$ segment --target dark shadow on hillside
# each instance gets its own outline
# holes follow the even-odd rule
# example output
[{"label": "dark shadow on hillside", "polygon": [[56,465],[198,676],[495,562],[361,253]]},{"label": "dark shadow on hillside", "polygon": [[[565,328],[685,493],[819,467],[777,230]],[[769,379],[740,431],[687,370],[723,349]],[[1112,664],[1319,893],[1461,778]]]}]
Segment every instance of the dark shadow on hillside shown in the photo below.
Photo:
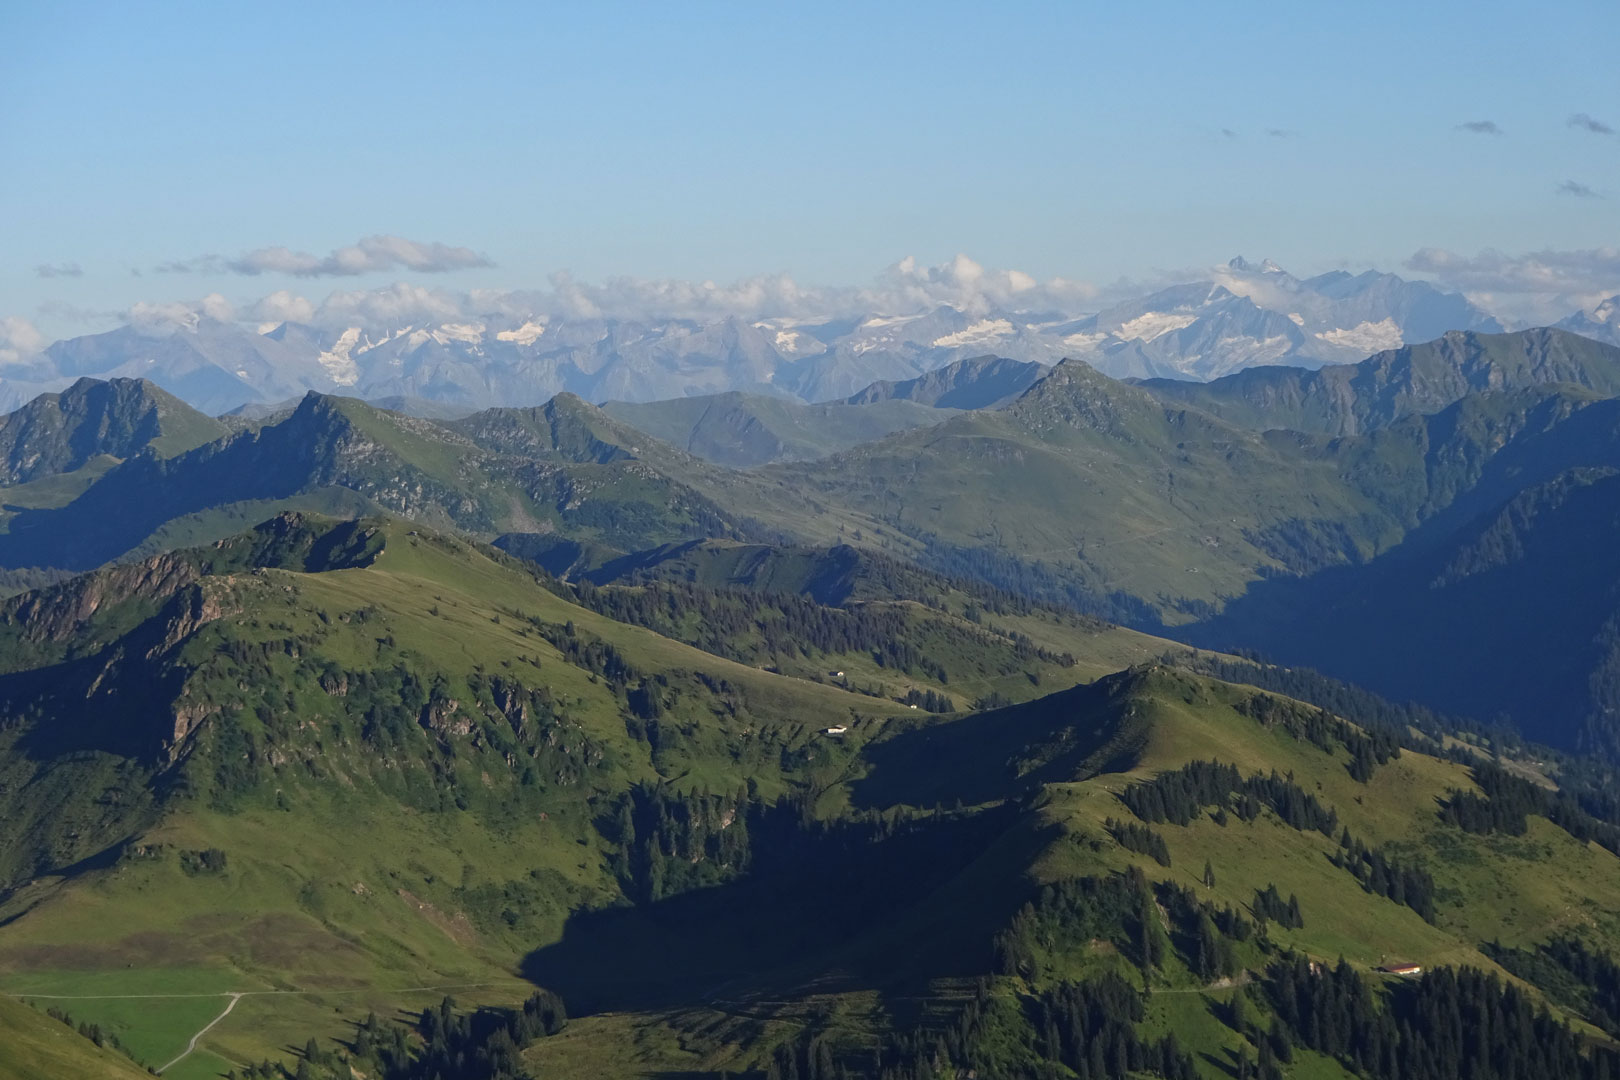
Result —
[{"label": "dark shadow on hillside", "polygon": [[129,654],[142,655],[143,646],[155,645],[167,622],[161,613],[105,651],[35,669],[0,676],[0,710],[11,717],[24,718],[27,726],[15,746],[32,761],[46,762],[71,754],[100,752],[138,761],[151,761],[160,749],[163,735],[173,733],[173,712],[166,705],[178,691],[182,677],[178,672],[154,670],[155,665],[125,659]]},{"label": "dark shadow on hillside", "polygon": [[1116,707],[1125,680],[1105,680],[1100,683],[1072,688],[1023,704],[911,726],[865,747],[863,755],[870,764],[869,772],[851,785],[851,800],[856,807],[971,805],[1018,796],[1038,785],[1128,768],[1136,759],[1146,739],[1146,724],[1134,722],[1129,709]]},{"label": "dark shadow on hillside", "polygon": [[1611,586],[1620,575],[1620,552],[1613,543],[1619,454],[1620,402],[1607,401],[1577,411],[1566,420],[1507,443],[1452,500],[1438,507],[1394,547],[1361,564],[1333,566],[1303,577],[1281,576],[1254,583],[1213,619],[1159,632],[1205,649],[1254,648],[1277,663],[1311,667],[1396,700],[1416,700],[1431,708],[1488,722],[1504,716],[1535,725],[1535,738],[1560,744],[1573,741],[1573,725],[1549,720],[1586,713],[1588,681],[1600,660],[1593,642],[1612,614]]},{"label": "dark shadow on hillside", "polygon": [[978,976],[990,970],[992,936],[1028,897],[1022,871],[1047,839],[1029,827],[1016,807],[1002,807],[974,814],[940,815],[897,827],[815,826],[803,842],[771,843],[772,850],[756,850],[753,873],[734,882],[640,905],[578,913],[568,920],[561,940],[524,957],[522,975],[562,996],[575,1016],[613,1010],[708,1006],[738,1015],[768,1016],[803,993],[874,987],[904,998],[933,978]]}]

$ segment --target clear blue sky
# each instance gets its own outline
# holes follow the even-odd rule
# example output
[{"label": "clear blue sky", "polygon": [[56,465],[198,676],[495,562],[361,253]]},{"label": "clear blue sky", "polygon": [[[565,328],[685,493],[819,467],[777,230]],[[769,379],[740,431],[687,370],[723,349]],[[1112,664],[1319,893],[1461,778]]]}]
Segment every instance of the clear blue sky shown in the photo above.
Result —
[{"label": "clear blue sky", "polygon": [[[1583,112],[1620,129],[1620,3],[929,4],[85,4],[15,0],[0,5],[0,309],[57,334],[80,333],[63,308],[105,310],[220,291],[236,300],[290,286],[310,296],[407,277],[399,272],[333,281],[150,272],[160,262],[281,245],[319,254],[377,233],[474,248],[497,265],[434,277],[451,288],[536,286],[558,268],[590,281],[614,275],[725,280],[775,270],[815,283],[862,283],[906,253],[936,263],[961,250],[985,265],[1100,282],[1210,263],[1240,252],[1308,272],[1343,263],[1396,269],[1418,247],[1517,252],[1620,245],[1620,139],[1570,127],[1569,115]],[[41,278],[35,267],[75,263],[81,276]],[[1489,119],[1501,136],[1464,133],[1458,124]],[[1605,198],[1559,194],[1571,179]]]}]

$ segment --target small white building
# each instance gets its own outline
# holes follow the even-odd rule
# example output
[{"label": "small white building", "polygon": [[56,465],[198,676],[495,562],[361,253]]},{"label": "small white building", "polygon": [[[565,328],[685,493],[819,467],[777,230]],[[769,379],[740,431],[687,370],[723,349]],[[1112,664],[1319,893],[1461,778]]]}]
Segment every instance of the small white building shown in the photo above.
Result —
[{"label": "small white building", "polygon": [[838,725],[824,729],[824,734],[831,736],[843,735],[847,730],[847,726],[843,725]]}]

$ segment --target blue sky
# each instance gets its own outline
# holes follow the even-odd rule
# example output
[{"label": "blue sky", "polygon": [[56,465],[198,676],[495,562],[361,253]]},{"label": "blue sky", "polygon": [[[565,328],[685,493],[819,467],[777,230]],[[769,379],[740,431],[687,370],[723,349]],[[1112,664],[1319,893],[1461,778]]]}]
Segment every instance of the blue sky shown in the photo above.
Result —
[{"label": "blue sky", "polygon": [[[222,294],[238,305],[283,288],[310,297],[407,280],[458,290],[540,286],[559,269],[588,282],[616,276],[727,281],[768,272],[820,284],[864,284],[906,254],[932,265],[963,251],[983,265],[1106,285],[1120,278],[1151,281],[1243,253],[1303,272],[1370,265],[1396,270],[1422,247],[1472,258],[1484,250],[1595,254],[1602,289],[1603,250],[1620,245],[1620,136],[1571,125],[1575,113],[1620,130],[1620,3],[1034,4],[745,5],[741,4],[84,4],[11,2],[0,6],[0,316],[22,316],[53,337],[100,328],[129,305]],[[493,264],[428,275],[397,266],[341,279],[229,272],[228,261],[275,246],[320,256],[377,234],[472,249]],[[179,260],[201,269],[186,275],[153,271]],[[1499,136],[1458,129],[1477,120],[1496,124]]]}]

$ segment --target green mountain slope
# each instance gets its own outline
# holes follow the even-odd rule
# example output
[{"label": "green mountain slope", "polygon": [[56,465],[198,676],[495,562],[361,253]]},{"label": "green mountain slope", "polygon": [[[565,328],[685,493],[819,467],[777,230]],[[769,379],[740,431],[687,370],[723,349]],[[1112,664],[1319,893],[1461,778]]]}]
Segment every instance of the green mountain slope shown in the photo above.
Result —
[{"label": "green mountain slope", "polygon": [[1620,349],[1550,327],[1505,334],[1453,332],[1431,342],[1379,353],[1355,365],[1330,365],[1318,370],[1287,367],[1254,367],[1204,384],[1157,378],[1139,384],[1167,401],[1191,405],[1253,431],[1280,428],[1332,435],[1354,435],[1389,425],[1404,416],[1437,412],[1471,394],[1567,383],[1610,397],[1620,392]]},{"label": "green mountain slope", "polygon": [[0,1077],[4,1080],[41,1080],[58,1077],[72,1077],[87,1080],[133,1080],[150,1075],[127,1057],[114,1050],[98,1046],[93,1040],[60,1021],[17,1001],[0,998],[0,1066]]},{"label": "green mountain slope", "polygon": [[869,404],[894,400],[905,400],[944,409],[979,409],[996,408],[1011,402],[1041,378],[1047,370],[1046,365],[1031,361],[1019,361],[991,356],[962,359],[909,380],[876,382],[846,400],[850,404]]},{"label": "green mountain slope", "polygon": [[691,535],[734,535],[739,529],[704,498],[619,447],[596,440],[591,423],[616,424],[576,399],[506,416],[483,414],[451,426],[385,412],[351,399],[310,395],[285,419],[169,458],[137,457],[112,468],[66,505],[14,512],[0,538],[0,565],[85,569],[134,551],[161,549],[228,536],[282,506],[349,514],[379,509],[486,537],[514,529],[563,529],[585,537],[603,536],[624,547],[640,547]]},{"label": "green mountain slope", "polygon": [[1247,432],[1196,409],[1168,406],[1145,390],[1110,380],[1081,364],[1063,363],[1010,407],[963,415],[923,431],[899,434],[807,466],[778,465],[720,484],[701,478],[698,485],[740,515],[777,524],[799,535],[871,546],[949,572],[1143,627],[1207,617],[1258,581],[1281,574],[1308,575],[1390,551],[1431,518],[1464,520],[1567,468],[1603,464],[1614,455],[1601,398],[1568,384],[1472,394],[1435,414],[1412,415],[1366,435],[1330,438],[1289,431]]},{"label": "green mountain slope", "polygon": [[1611,752],[1616,748],[1615,707],[1616,605],[1620,598],[1620,568],[1612,542],[1620,523],[1620,473],[1611,466],[1575,469],[1525,489],[1498,508],[1425,545],[1421,554],[1396,554],[1360,568],[1309,580],[1265,585],[1190,636],[1201,642],[1230,644],[1238,639],[1284,662],[1309,663],[1387,694],[1484,718],[1506,717],[1536,740]]},{"label": "green mountain slope", "polygon": [[[7,987],[41,992],[93,969],[196,970],[204,989],[388,987],[480,980],[506,985],[520,942],[547,935],[574,906],[607,903],[619,892],[588,801],[664,775],[732,787],[749,777],[764,798],[783,790],[786,776],[838,766],[837,744],[817,744],[812,733],[837,719],[891,714],[904,706],[741,666],[579,608],[542,586],[526,570],[448,539],[381,522],[334,525],[284,517],[226,544],[105,571],[11,602],[4,614],[5,781],[7,931],[0,939],[0,967],[16,977]],[[627,725],[626,695],[658,694],[660,721]],[[319,1011],[300,997],[290,1015]],[[273,1027],[248,1045],[272,1046]]]},{"label": "green mountain slope", "polygon": [[810,405],[784,399],[734,392],[648,403],[606,402],[603,411],[663,441],[682,448],[712,463],[735,467],[747,467],[777,461],[812,460],[895,432],[937,423],[948,414],[928,403],[899,399]]},{"label": "green mountain slope", "polygon": [[[224,542],[95,572],[0,607],[0,991],[75,995],[74,1015],[108,1026],[146,1064],[162,1064],[221,1011],[224,993],[246,993],[175,1076],[218,1074],[270,1056],[299,1068],[293,1048],[318,1039],[306,1076],[376,1072],[350,1025],[374,1010],[387,1026],[452,992],[463,1005],[513,1005],[539,984],[561,993],[574,1020],[523,1052],[538,1075],[652,1076],[769,1070],[781,1055],[807,1054],[866,1077],[906,1065],[910,1032],[979,1031],[942,1052],[980,1075],[1040,1075],[1040,1056],[1068,1061],[1032,1022],[1069,980],[1116,977],[1142,1013],[1118,1032],[1147,1045],[1175,1029],[1196,1075],[1217,1076],[1264,1040],[1275,967],[1289,951],[1363,971],[1392,959],[1499,969],[1565,932],[1601,950],[1620,903],[1620,861],[1608,849],[1533,811],[1522,835],[1467,830],[1438,810],[1477,786],[1468,769],[1411,733],[1365,730],[1265,692],[1148,664],[1085,684],[1059,673],[1102,661],[1119,642],[1029,607],[966,617],[973,598],[922,576],[932,595],[857,564],[842,608],[727,574],[723,588],[650,576],[568,585],[496,551],[403,522],[282,516]],[[949,692],[1007,661],[1026,688],[1017,704],[942,715],[753,663],[767,654],[824,668],[866,620],[916,656],[924,680]],[[1184,766],[1215,759],[1236,770],[1184,807]],[[1256,1028],[1217,1021],[1245,971]],[[788,570],[851,554],[783,553],[769,581],[812,581]],[[686,567],[763,564],[757,550],[692,554]],[[1338,1069],[1301,1034],[1293,1052],[1305,1077]],[[1421,861],[1429,875],[1392,890],[1386,872]],[[1597,1013],[1533,989],[1583,1024]],[[1076,663],[1048,654],[1066,640]]]},{"label": "green mountain slope", "polygon": [[169,457],[228,435],[228,428],[145,380],[117,379],[104,382],[83,377],[61,393],[44,395],[0,419],[0,485],[18,485],[83,468],[102,458],[128,458],[148,448],[158,457]]},{"label": "green mountain slope", "polygon": [[[1005,409],[967,414],[922,431],[897,435],[808,466],[776,466],[761,473],[757,504],[733,502],[755,517],[777,520],[792,512],[783,503],[822,507],[848,542],[884,546],[954,574],[977,576],[1004,588],[1062,600],[1119,621],[1174,620],[1239,591],[1274,560],[1270,535],[1312,526],[1317,519],[1348,524],[1351,545],[1375,545],[1389,538],[1391,524],[1312,447],[1276,444],[1190,409],[1168,409],[1146,392],[1106,378],[1083,364],[1068,361]],[[852,528],[836,518],[840,512],[880,523],[880,529]]]}]

